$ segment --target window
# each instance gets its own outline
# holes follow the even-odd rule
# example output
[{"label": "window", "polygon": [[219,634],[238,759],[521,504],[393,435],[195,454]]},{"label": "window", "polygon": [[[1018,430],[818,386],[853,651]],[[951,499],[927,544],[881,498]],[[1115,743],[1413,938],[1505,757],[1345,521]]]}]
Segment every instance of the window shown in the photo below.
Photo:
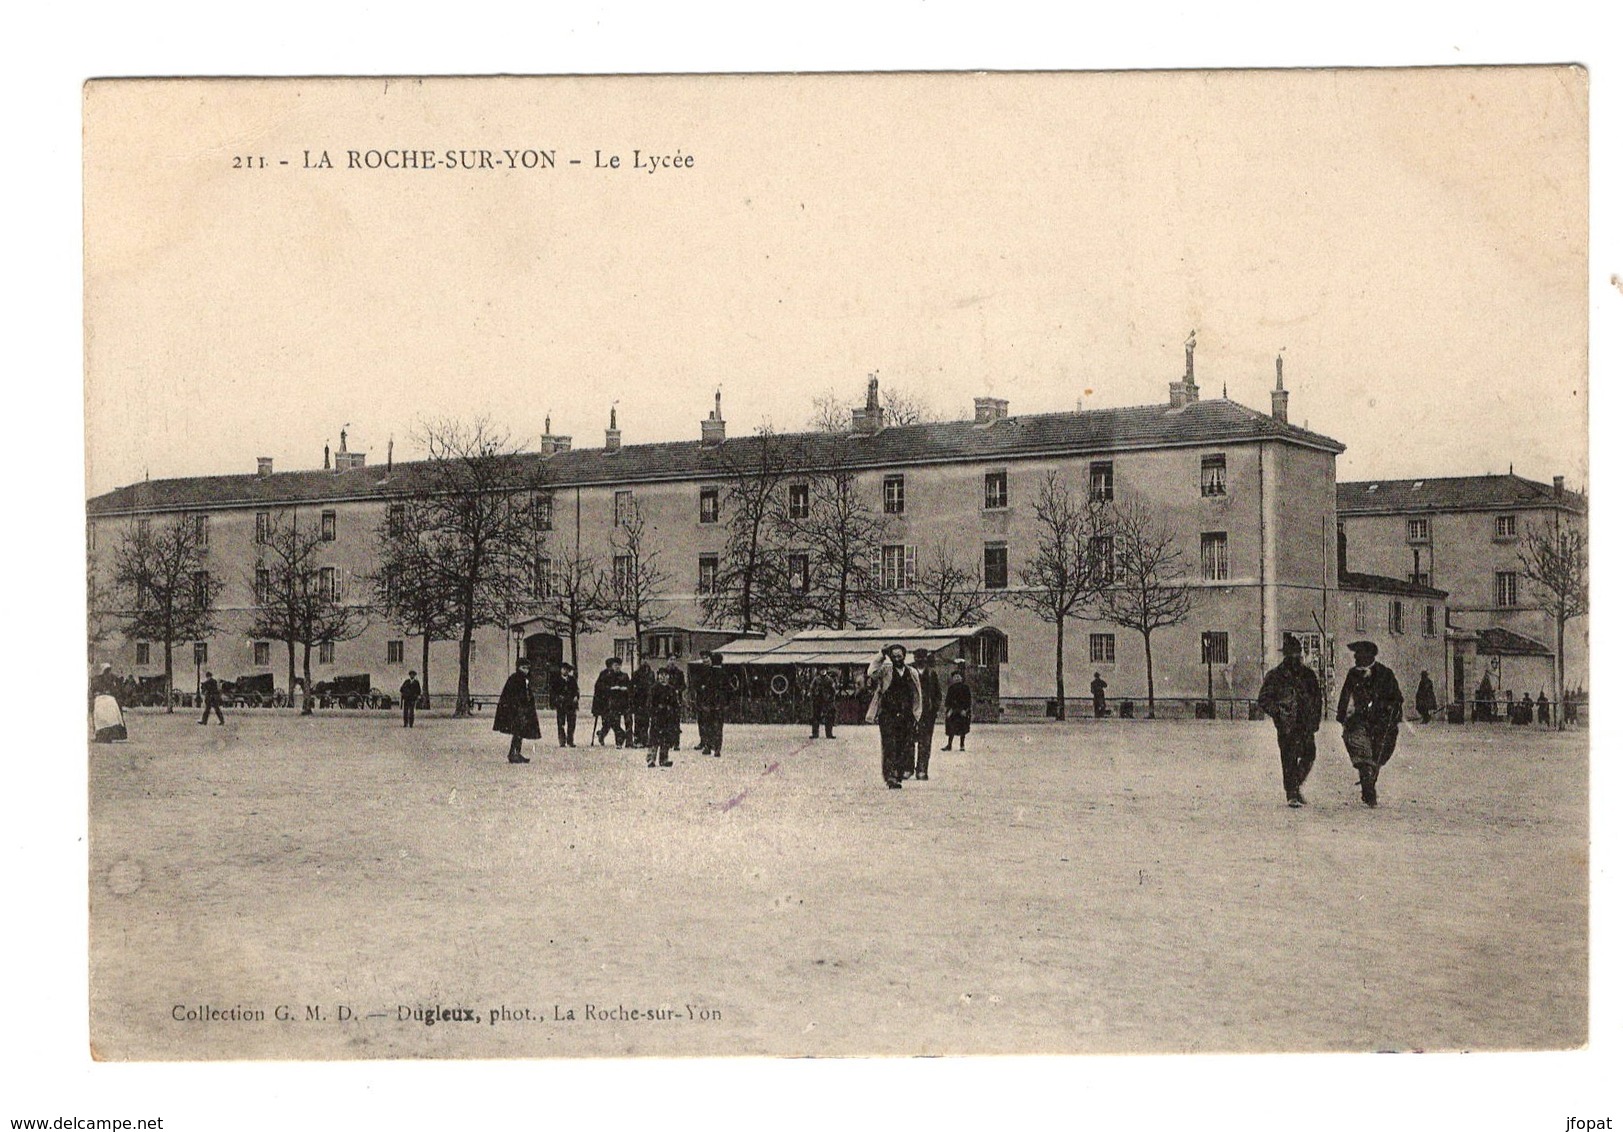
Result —
[{"label": "window", "polygon": [[631,521],[635,508],[633,493],[629,490],[619,490],[614,493],[613,525],[617,527],[625,526]]},{"label": "window", "polygon": [[136,529],[137,539],[144,540],[150,538],[151,519],[142,518],[137,520]]},{"label": "window", "polygon": [[1092,536],[1089,541],[1088,562],[1090,572],[1098,584],[1111,585],[1114,581],[1114,545],[1113,536]]},{"label": "window", "polygon": [[549,531],[553,529],[553,498],[551,492],[545,491],[532,492],[531,505],[535,528],[540,531]]},{"label": "window", "polygon": [[1008,585],[1008,551],[1005,543],[986,543],[983,549],[983,584],[988,589],[1005,589]]},{"label": "window", "polygon": [[398,567],[391,564],[384,567],[382,574],[382,582],[383,596],[385,605],[391,609],[397,608],[400,601],[400,579]]},{"label": "window", "polygon": [[683,654],[681,636],[678,634],[665,633],[650,636],[648,655],[659,659],[680,658]]},{"label": "window", "polygon": [[1113,482],[1113,462],[1095,462],[1090,465],[1090,497],[1096,501],[1110,501],[1114,499]]},{"label": "window", "polygon": [[1430,542],[1430,526],[1429,519],[1423,518],[1417,518],[1407,520],[1407,537],[1409,542],[1426,543]]},{"label": "window", "polygon": [[1495,604],[1499,607],[1507,608],[1516,606],[1518,602],[1518,575],[1514,572],[1496,572],[1495,577]]},{"label": "window", "polygon": [[1424,635],[1427,637],[1436,637],[1436,627],[1435,606],[1429,604],[1424,607]]},{"label": "window", "polygon": [[629,666],[635,662],[636,656],[636,640],[632,638],[616,638],[614,642],[614,655],[620,659],[624,665]]},{"label": "window", "polygon": [[269,599],[270,583],[270,570],[265,567],[256,567],[254,578],[254,596],[256,605],[266,605]]},{"label": "window", "polygon": [[719,556],[713,555],[699,556],[698,565],[698,593],[713,593],[716,588],[719,569]]},{"label": "window", "polygon": [[1517,515],[1504,515],[1495,517],[1495,539],[1502,541],[1514,541],[1517,537]]},{"label": "window", "polygon": [[194,663],[201,665],[209,663],[209,652],[208,643],[203,641],[198,641],[194,643]]},{"label": "window", "polygon": [[535,561],[534,569],[533,588],[534,597],[538,600],[545,601],[550,599],[553,595],[553,577],[552,562],[549,556],[539,556]]},{"label": "window", "polygon": [[405,503],[393,503],[389,505],[388,512],[387,532],[390,537],[399,537],[405,532],[407,512]]},{"label": "window", "polygon": [[633,579],[632,557],[626,553],[613,556],[612,567],[612,582],[614,589],[618,592],[623,592],[629,587]]},{"label": "window", "polygon": [[210,578],[208,570],[200,570],[193,573],[193,600],[195,605],[200,608],[206,607],[210,600]]},{"label": "window", "polygon": [[905,509],[905,483],[903,475],[887,475],[883,482],[883,511],[887,514],[902,514]]},{"label": "window", "polygon": [[984,481],[984,508],[989,509],[1006,509],[1008,501],[1007,473],[1003,471],[985,473]]},{"label": "window", "polygon": [[1410,575],[1410,581],[1417,585],[1430,587],[1431,583],[1431,576],[1429,572],[1417,570]]},{"label": "window", "polygon": [[335,655],[335,642],[327,641],[319,643],[318,650],[318,663],[324,665],[330,665],[334,663]]},{"label": "window", "polygon": [[1089,636],[1089,647],[1090,663],[1101,664],[1115,664],[1115,635],[1110,633],[1096,633]]},{"label": "window", "polygon": [[1394,599],[1390,603],[1388,622],[1388,631],[1394,635],[1401,635],[1404,631],[1404,606],[1400,600]]},{"label": "window", "polygon": [[713,524],[719,521],[719,491],[716,487],[701,488],[699,500],[699,522],[705,524]]},{"label": "window", "polygon": [[404,642],[400,640],[391,640],[386,642],[386,663],[390,665],[402,665],[404,661]]},{"label": "window", "polygon": [[1213,532],[1201,534],[1201,554],[1202,578],[1206,581],[1226,581],[1229,577],[1229,566],[1227,536],[1226,532]]},{"label": "window", "polygon": [[1358,632],[1363,632],[1367,630],[1367,609],[1366,598],[1357,595],[1354,599],[1354,629]]},{"label": "window", "polygon": [[1208,631],[1201,634],[1201,664],[1221,665],[1229,663],[1229,634],[1225,631]]},{"label": "window", "polygon": [[1226,495],[1226,454],[1202,456],[1201,463],[1201,496],[1212,497]]},{"label": "window", "polygon": [[318,594],[321,600],[328,601],[336,601],[340,598],[338,574],[335,567],[325,566],[320,568],[318,579]]},{"label": "window", "polygon": [[902,545],[885,545],[881,551],[880,585],[882,589],[895,590],[912,588],[916,581],[916,548]]},{"label": "window", "polygon": [[93,554],[97,548],[96,537],[96,524],[87,522],[87,550]]},{"label": "window", "polygon": [[141,641],[136,643],[135,648],[135,663],[139,666],[145,666],[151,664],[151,646],[149,642]]},{"label": "window", "polygon": [[205,514],[194,516],[195,541],[200,550],[207,550],[209,545],[209,516]]},{"label": "window", "polygon": [[806,519],[810,516],[809,485],[805,483],[791,483],[788,490],[788,518],[793,519]]},{"label": "window", "polygon": [[270,641],[255,641],[253,645],[253,663],[255,667],[266,667],[270,665]]},{"label": "window", "polygon": [[270,512],[256,512],[255,521],[255,532],[254,539],[256,543],[264,543],[268,537],[270,526]]},{"label": "window", "polygon": [[1318,672],[1322,672],[1321,664],[1323,649],[1323,641],[1319,632],[1303,631],[1290,634],[1296,637],[1302,649],[1302,659],[1304,664]]},{"label": "window", "polygon": [[787,580],[790,590],[797,593],[806,593],[809,589],[809,555],[802,553],[792,553],[787,556]]},{"label": "window", "polygon": [[330,510],[324,510],[321,517],[321,541],[335,541],[337,516],[336,511]]}]

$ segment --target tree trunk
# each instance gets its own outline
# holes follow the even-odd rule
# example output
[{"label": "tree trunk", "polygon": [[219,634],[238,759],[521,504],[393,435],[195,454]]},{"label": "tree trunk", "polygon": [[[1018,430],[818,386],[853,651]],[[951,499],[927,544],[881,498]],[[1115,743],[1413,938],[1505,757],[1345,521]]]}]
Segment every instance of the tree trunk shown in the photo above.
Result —
[{"label": "tree trunk", "polygon": [[294,692],[296,677],[296,660],[295,643],[291,636],[286,640],[287,652],[287,694],[289,707],[294,704]]},{"label": "tree trunk", "polygon": [[174,709],[173,682],[173,665],[172,642],[166,640],[164,644],[164,691],[167,713],[173,713]]},{"label": "tree trunk", "polygon": [[472,711],[470,681],[470,657],[472,638],[472,625],[465,622],[459,645],[459,664],[458,687],[454,717],[460,718],[469,716]]},{"label": "tree trunk", "polygon": [[418,702],[424,710],[429,710],[429,665],[431,637],[425,630],[422,640],[422,657],[421,662],[422,668],[421,693]]},{"label": "tree trunk", "polygon": [[1142,631],[1146,664],[1148,700],[1146,718],[1151,719],[1155,718],[1155,700],[1153,664],[1150,635],[1149,631]]},{"label": "tree trunk", "polygon": [[1067,719],[1066,708],[1064,674],[1064,617],[1060,616],[1056,621],[1055,676],[1056,698],[1056,719],[1061,722]]},{"label": "tree trunk", "polygon": [[1558,730],[1566,730],[1566,701],[1564,681],[1564,636],[1565,616],[1557,616],[1556,621],[1556,636],[1557,640],[1556,657],[1556,674],[1558,710]]},{"label": "tree trunk", "polygon": [[314,710],[314,701],[313,684],[311,676],[311,656],[312,646],[309,641],[304,641],[302,651],[304,689],[301,710],[301,715],[312,715]]}]

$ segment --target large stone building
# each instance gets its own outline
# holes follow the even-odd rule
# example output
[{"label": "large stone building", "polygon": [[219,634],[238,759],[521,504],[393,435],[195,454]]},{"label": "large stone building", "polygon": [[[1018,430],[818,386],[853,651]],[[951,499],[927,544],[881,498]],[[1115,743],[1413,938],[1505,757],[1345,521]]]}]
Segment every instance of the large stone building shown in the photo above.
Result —
[{"label": "large stone building", "polygon": [[[1442,673],[1433,670],[1440,700],[1470,699],[1485,675],[1499,697],[1505,690],[1557,698],[1555,663],[1556,626],[1539,604],[1517,553],[1525,537],[1551,524],[1584,524],[1587,510],[1582,495],[1566,490],[1562,476],[1546,485],[1510,474],[1349,482],[1337,485],[1337,515],[1345,569],[1400,579],[1418,587],[1434,587],[1448,592],[1447,654]],[[1588,642],[1587,617],[1566,624],[1566,687],[1580,690],[1587,685]]]}]

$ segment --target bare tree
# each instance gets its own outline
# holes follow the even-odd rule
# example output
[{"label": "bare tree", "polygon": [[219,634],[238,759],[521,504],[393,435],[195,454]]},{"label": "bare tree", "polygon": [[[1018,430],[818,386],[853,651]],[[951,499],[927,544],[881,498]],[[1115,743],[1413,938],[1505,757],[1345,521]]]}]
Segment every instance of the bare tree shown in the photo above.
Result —
[{"label": "bare tree", "polygon": [[1100,604],[1102,615],[1108,622],[1137,632],[1142,636],[1148,685],[1148,718],[1155,717],[1155,689],[1151,635],[1155,630],[1180,624],[1188,618],[1193,603],[1175,530],[1139,500],[1119,502],[1110,518],[1110,534],[1095,537],[1109,539],[1107,553],[1095,556],[1097,565],[1109,573]]},{"label": "bare tree", "polygon": [[99,647],[106,642],[114,627],[114,615],[112,609],[115,599],[113,591],[102,581],[100,564],[94,551],[87,549],[86,572],[87,649],[87,658],[92,664],[96,660]]},{"label": "bare tree", "polygon": [[491,624],[505,629],[512,612],[525,604],[531,591],[540,527],[536,514],[537,500],[544,497],[545,474],[539,463],[525,456],[505,432],[483,417],[470,422],[442,421],[425,424],[421,438],[428,454],[420,487],[407,507],[417,509],[418,549],[410,564],[422,572],[423,583],[442,596],[458,643],[458,682],[455,716],[471,714],[470,669],[474,630]]},{"label": "bare tree", "polygon": [[1517,548],[1522,574],[1532,583],[1533,595],[1540,609],[1554,621],[1556,632],[1556,674],[1559,727],[1564,730],[1566,721],[1565,654],[1566,622],[1588,612],[1587,539],[1584,529],[1569,518],[1564,524],[1558,513],[1538,527],[1524,533]]},{"label": "bare tree", "polygon": [[785,618],[783,596],[790,589],[785,548],[781,545],[778,517],[784,509],[786,485],[795,466],[793,447],[766,425],[751,443],[723,446],[721,457],[729,476],[724,501],[728,534],[726,547],[718,559],[715,578],[699,599],[708,624],[735,626],[747,632],[763,627],[780,628]]},{"label": "bare tree", "polygon": [[911,624],[927,628],[952,628],[971,627],[985,622],[989,607],[1003,595],[1001,591],[987,589],[981,569],[975,566],[966,566],[957,557],[949,540],[943,538],[930,548],[918,573],[914,587],[898,592],[895,603],[896,611]]},{"label": "bare tree", "polygon": [[422,526],[426,509],[398,499],[389,504],[387,516],[376,531],[378,570],[369,577],[375,608],[406,635],[421,638],[421,693],[418,706],[429,708],[431,692],[430,671],[431,642],[455,639],[458,627],[441,584],[426,555]]},{"label": "bare tree", "polygon": [[1020,568],[1021,588],[1011,591],[1009,601],[1032,612],[1055,628],[1055,690],[1058,720],[1066,719],[1064,672],[1064,633],[1066,620],[1080,616],[1101,598],[1107,573],[1099,568],[1095,539],[1109,536],[1106,504],[1088,494],[1074,494],[1056,471],[1049,471],[1032,501],[1034,544],[1030,555]]},{"label": "bare tree", "polygon": [[578,548],[565,556],[551,560],[551,575],[547,580],[541,615],[552,630],[568,638],[570,645],[570,664],[579,672],[580,668],[578,649],[580,635],[593,631],[613,615],[612,585],[597,560],[580,552]]},{"label": "bare tree", "polygon": [[635,640],[633,666],[641,663],[642,632],[665,622],[670,612],[657,608],[669,585],[670,577],[659,565],[660,554],[652,545],[651,533],[636,502],[632,499],[629,514],[621,516],[621,521],[611,536],[614,555],[611,572],[610,607],[615,621],[632,628]]},{"label": "bare tree", "polygon": [[125,531],[114,556],[114,587],[122,608],[123,632],[127,639],[161,642],[164,656],[164,692],[168,710],[173,712],[173,647],[176,642],[206,640],[216,629],[215,604],[225,584],[209,572],[206,527],[198,516],[180,515],[160,525],[156,520],[139,520]]},{"label": "bare tree", "polygon": [[778,515],[777,528],[790,565],[790,591],[785,595],[787,623],[841,629],[890,608],[895,595],[882,585],[881,563],[889,522],[870,507],[862,494],[856,471],[842,463],[808,474],[804,498],[788,497]]},{"label": "bare tree", "polygon": [[[884,425],[899,426],[933,422],[941,419],[940,414],[924,395],[901,387],[887,386],[880,394],[879,403],[884,412]],[[806,426],[816,432],[839,433],[850,431],[852,406],[847,402],[847,395],[838,388],[830,388],[812,399],[813,409]]]},{"label": "bare tree", "polygon": [[362,635],[369,623],[367,607],[344,602],[342,575],[337,565],[325,562],[325,542],[318,524],[299,525],[297,510],[269,513],[255,533],[258,554],[252,578],[247,579],[255,596],[255,616],[249,632],[254,637],[286,643],[289,694],[294,686],[296,656],[302,648],[303,714],[313,712],[311,658],[314,650]]}]

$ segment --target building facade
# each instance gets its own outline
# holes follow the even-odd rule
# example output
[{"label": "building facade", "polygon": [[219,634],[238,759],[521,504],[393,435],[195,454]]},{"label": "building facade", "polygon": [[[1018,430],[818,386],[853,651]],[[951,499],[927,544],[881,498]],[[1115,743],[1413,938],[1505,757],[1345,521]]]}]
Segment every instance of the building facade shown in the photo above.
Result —
[{"label": "building facade", "polygon": [[[836,466],[851,471],[853,485],[885,524],[879,574],[888,586],[910,586],[930,549],[942,544],[977,569],[999,599],[1015,593],[1037,537],[1031,504],[1050,471],[1076,496],[1142,503],[1173,531],[1193,605],[1184,623],[1156,631],[1151,638],[1158,701],[1253,698],[1285,632],[1325,638],[1340,606],[1336,556],[1336,441],[1289,424],[1282,378],[1269,414],[1227,400],[1200,400],[1191,353],[1183,380],[1171,382],[1167,402],[1139,407],[1017,416],[1000,399],[978,398],[974,419],[885,427],[874,380],[848,431],[790,436],[807,475]],[[370,602],[381,528],[423,480],[423,464],[372,465],[342,447],[321,470],[275,473],[267,459],[251,474],[142,482],[93,498],[87,505],[92,552],[105,573],[114,545],[136,524],[190,514],[207,526],[209,568],[223,585],[218,631],[204,643],[207,667],[223,678],[270,673],[285,683],[286,646],[252,638],[258,532],[272,515],[321,530],[324,575],[344,601]],[[692,441],[624,446],[614,419],[600,448],[574,448],[569,439],[548,434],[529,459],[544,470],[551,511],[541,558],[585,552],[609,563],[614,531],[633,501],[670,582],[658,600],[665,620],[658,647],[681,653],[703,635],[702,593],[726,550],[729,470],[747,462],[761,436],[727,437],[718,402]],[[1143,699],[1149,687],[1142,636],[1085,613],[1065,627],[1067,698],[1082,704],[1094,672],[1106,678],[1110,700]],[[1041,713],[1055,685],[1055,628],[1007,599],[995,601],[986,619],[1008,639],[999,692],[1008,708]],[[422,663],[422,641],[376,619],[358,637],[321,649],[312,678],[363,673],[388,691]],[[536,647],[536,610],[516,609],[508,626],[483,627],[476,636],[471,683],[476,694],[498,690],[516,654]],[[162,671],[162,645],[114,636],[102,651],[122,672],[149,676]],[[633,649],[631,629],[611,626],[582,640],[578,665],[591,673],[608,654]],[[430,689],[439,696],[455,685],[456,644],[435,641],[430,648]],[[177,646],[176,684],[185,688],[191,676],[189,647]]]}]

